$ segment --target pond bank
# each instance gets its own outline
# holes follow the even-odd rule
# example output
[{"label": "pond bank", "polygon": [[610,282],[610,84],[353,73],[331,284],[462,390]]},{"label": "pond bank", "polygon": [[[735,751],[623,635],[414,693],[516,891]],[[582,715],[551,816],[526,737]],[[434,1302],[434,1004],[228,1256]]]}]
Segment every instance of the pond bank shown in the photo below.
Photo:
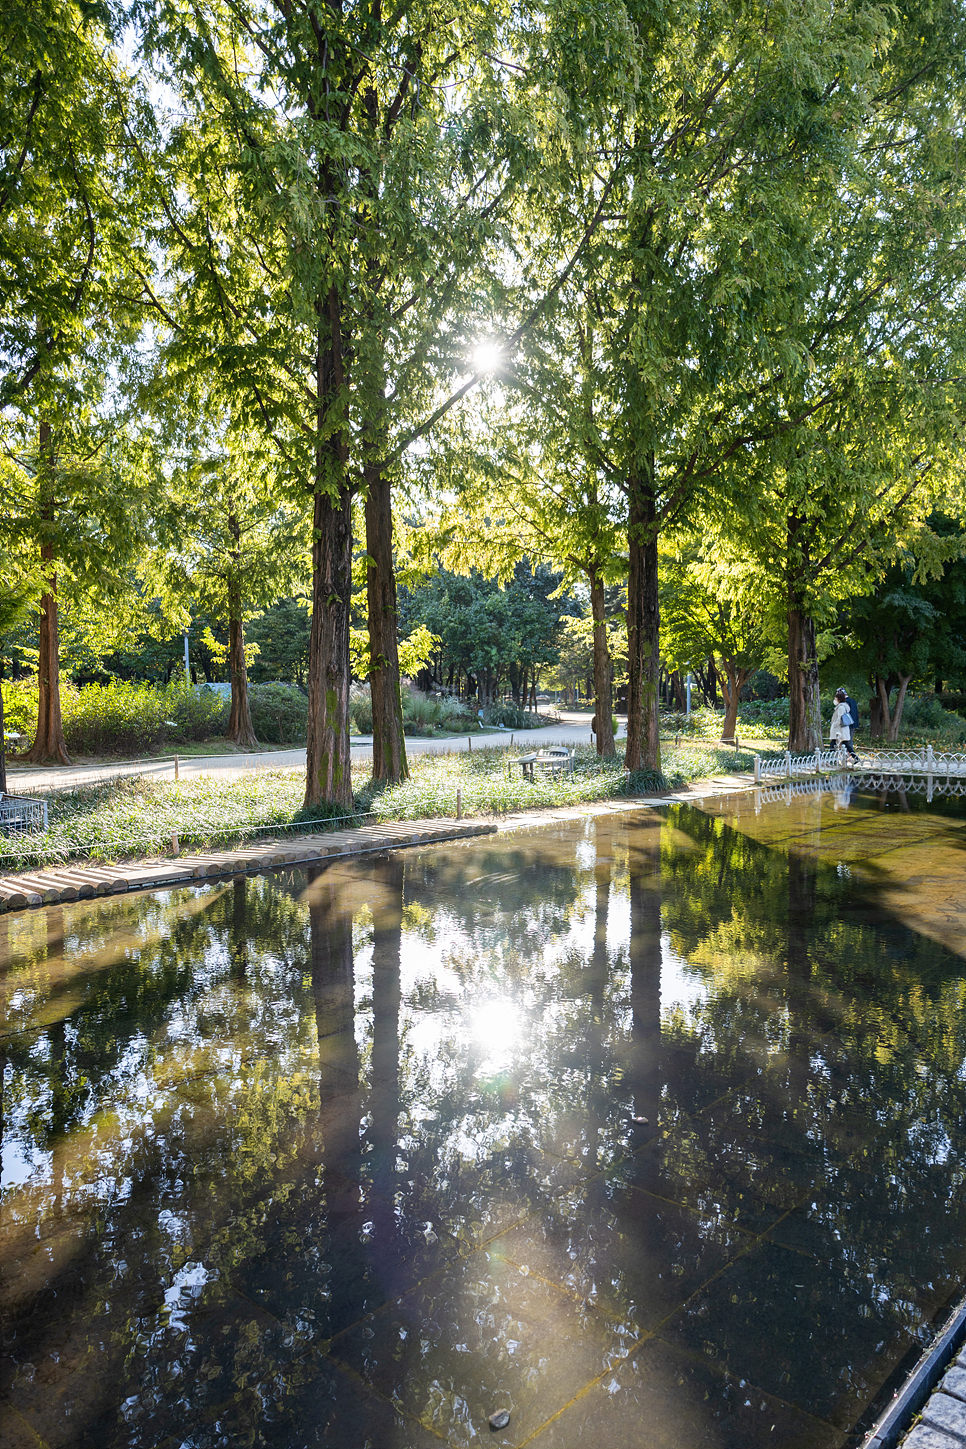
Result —
[{"label": "pond bank", "polygon": [[99,896],[179,884],[193,880],[229,874],[256,873],[321,859],[369,854],[386,850],[538,826],[598,813],[620,813],[630,809],[704,798],[749,787],[750,777],[732,776],[694,782],[684,790],[639,798],[621,797],[552,808],[538,807],[484,820],[429,819],[381,823],[265,841],[258,845],[246,844],[233,848],[164,857],[146,857],[115,863],[75,861],[0,876],[0,912],[21,910]]}]

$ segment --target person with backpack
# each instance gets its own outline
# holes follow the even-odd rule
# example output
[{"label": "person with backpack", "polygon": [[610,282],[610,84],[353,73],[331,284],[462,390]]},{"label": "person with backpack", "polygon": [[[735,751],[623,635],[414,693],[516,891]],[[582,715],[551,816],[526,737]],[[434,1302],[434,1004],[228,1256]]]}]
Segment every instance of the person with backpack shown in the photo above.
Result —
[{"label": "person with backpack", "polygon": [[830,739],[833,747],[843,747],[853,761],[858,758],[852,744],[852,738],[853,718],[849,709],[847,694],[844,689],[838,689],[835,696],[835,705],[830,726]]},{"label": "person with backpack", "polygon": [[859,707],[855,699],[845,690],[846,696],[846,704],[851,716],[850,741],[852,748],[852,752],[855,753],[854,748],[855,731],[860,725]]}]

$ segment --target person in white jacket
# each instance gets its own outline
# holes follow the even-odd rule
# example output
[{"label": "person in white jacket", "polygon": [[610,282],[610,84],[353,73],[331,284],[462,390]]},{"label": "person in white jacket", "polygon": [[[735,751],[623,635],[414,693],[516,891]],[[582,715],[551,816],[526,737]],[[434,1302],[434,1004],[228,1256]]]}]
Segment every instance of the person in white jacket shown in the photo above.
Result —
[{"label": "person in white jacket", "polygon": [[835,694],[835,704],[830,726],[830,739],[833,747],[841,746],[854,761],[858,758],[851,741],[851,734],[853,723],[848,705],[847,695],[844,690],[840,689]]}]

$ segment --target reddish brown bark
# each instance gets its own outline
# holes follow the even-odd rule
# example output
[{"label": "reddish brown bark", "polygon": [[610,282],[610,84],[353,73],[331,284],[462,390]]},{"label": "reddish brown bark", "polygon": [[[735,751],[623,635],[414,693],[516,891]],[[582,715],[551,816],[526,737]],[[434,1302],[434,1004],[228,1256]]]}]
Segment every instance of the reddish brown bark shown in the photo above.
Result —
[{"label": "reddish brown bark", "polygon": [[611,672],[611,664],[606,629],[604,583],[600,575],[594,572],[591,576],[591,597],[593,624],[593,665],[597,728],[596,733],[596,745],[598,756],[612,756],[615,752]]},{"label": "reddish brown bark", "polygon": [[813,752],[822,743],[819,691],[818,665],[814,621],[793,598],[789,601],[788,616],[789,734],[789,749],[794,753],[804,754]]},{"label": "reddish brown bark", "polygon": [[349,633],[351,586],[351,498],[346,488],[335,503],[325,492],[316,493],[313,520],[313,607],[310,647],[308,695],[306,809],[327,801],[349,808],[352,802],[348,708],[349,684]]},{"label": "reddish brown bark", "polygon": [[351,778],[348,704],[350,680],[349,632],[351,599],[351,556],[352,548],[351,491],[346,478],[347,445],[344,433],[331,431],[330,410],[339,405],[345,381],[342,354],[341,306],[334,288],[318,307],[319,323],[316,360],[317,438],[313,504],[312,593],[313,606],[309,658],[306,784],[304,806],[308,811],[324,803],[350,809],[353,801]]},{"label": "reddish brown bark", "polygon": [[822,744],[822,726],[820,708],[818,666],[815,623],[807,611],[802,581],[809,577],[809,546],[808,521],[793,512],[787,521],[787,555],[789,562],[787,590],[789,712],[789,749],[794,753],[810,753]]},{"label": "reddish brown bark", "polygon": [[753,671],[736,665],[732,659],[722,659],[723,671],[720,675],[725,705],[725,714],[722,730],[721,740],[726,743],[734,741],[741,689]]},{"label": "reddish brown bark", "polygon": [[373,779],[397,783],[409,778],[403,726],[398,653],[397,593],[394,569],[391,484],[378,467],[367,474],[368,489],[365,508],[367,564],[367,590],[370,667],[369,675],[373,718]]},{"label": "reddish brown bark", "polygon": [[258,742],[251,717],[245,654],[244,626],[241,617],[229,618],[229,660],[232,690],[230,715],[226,736],[240,747],[249,748],[257,746]]},{"label": "reddish brown bark", "polygon": [[[29,763],[71,765],[63,732],[59,677],[59,649],[58,604],[56,589],[56,573],[49,572],[49,591],[42,596],[39,625],[38,714],[37,730],[31,747],[21,758]],[[53,548],[46,544],[41,551],[42,558],[46,564],[53,560]]]},{"label": "reddish brown bark", "polygon": [[657,550],[659,525],[652,469],[646,478],[632,478],[630,487],[628,529],[629,551],[628,595],[628,715],[625,763],[629,770],[648,769],[659,771],[661,766],[658,727],[658,703],[660,672],[658,571]]},{"label": "reddish brown bark", "polygon": [[241,570],[240,523],[234,513],[229,513],[228,524],[233,543],[228,589],[229,635],[229,662],[231,686],[231,706],[227,735],[235,744],[244,748],[256,747],[258,743],[251,717],[245,651]]},{"label": "reddish brown bark", "polygon": [[[57,581],[54,548],[48,533],[42,540],[40,552],[48,587],[41,600],[39,625],[38,716],[37,730],[31,748],[22,758],[30,763],[71,765],[63,732],[59,678],[59,639]],[[52,529],[55,507],[52,492],[53,457],[51,429],[49,423],[41,423],[39,433],[39,459],[47,477],[42,484],[41,527],[46,532]]]},{"label": "reddish brown bark", "polygon": [[[892,676],[887,679],[877,674],[875,680],[878,697],[872,702],[878,707],[871,711],[870,731],[873,736],[884,734],[887,741],[895,742],[898,738],[906,693],[912,676]],[[890,711],[890,701],[891,691],[894,686],[898,686],[898,691],[894,711]]]}]

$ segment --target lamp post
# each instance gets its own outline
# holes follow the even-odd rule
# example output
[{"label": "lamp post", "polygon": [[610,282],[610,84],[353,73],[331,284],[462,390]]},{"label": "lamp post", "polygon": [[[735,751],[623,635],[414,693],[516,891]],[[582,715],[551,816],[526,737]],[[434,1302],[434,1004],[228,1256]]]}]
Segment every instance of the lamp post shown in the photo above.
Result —
[{"label": "lamp post", "polygon": [[691,712],[691,701],[692,679],[690,672],[686,675],[686,717],[689,717]]},{"label": "lamp post", "polygon": [[188,629],[183,630],[184,644],[184,663],[185,675],[187,687],[191,686],[190,666],[189,657],[189,640]]}]

